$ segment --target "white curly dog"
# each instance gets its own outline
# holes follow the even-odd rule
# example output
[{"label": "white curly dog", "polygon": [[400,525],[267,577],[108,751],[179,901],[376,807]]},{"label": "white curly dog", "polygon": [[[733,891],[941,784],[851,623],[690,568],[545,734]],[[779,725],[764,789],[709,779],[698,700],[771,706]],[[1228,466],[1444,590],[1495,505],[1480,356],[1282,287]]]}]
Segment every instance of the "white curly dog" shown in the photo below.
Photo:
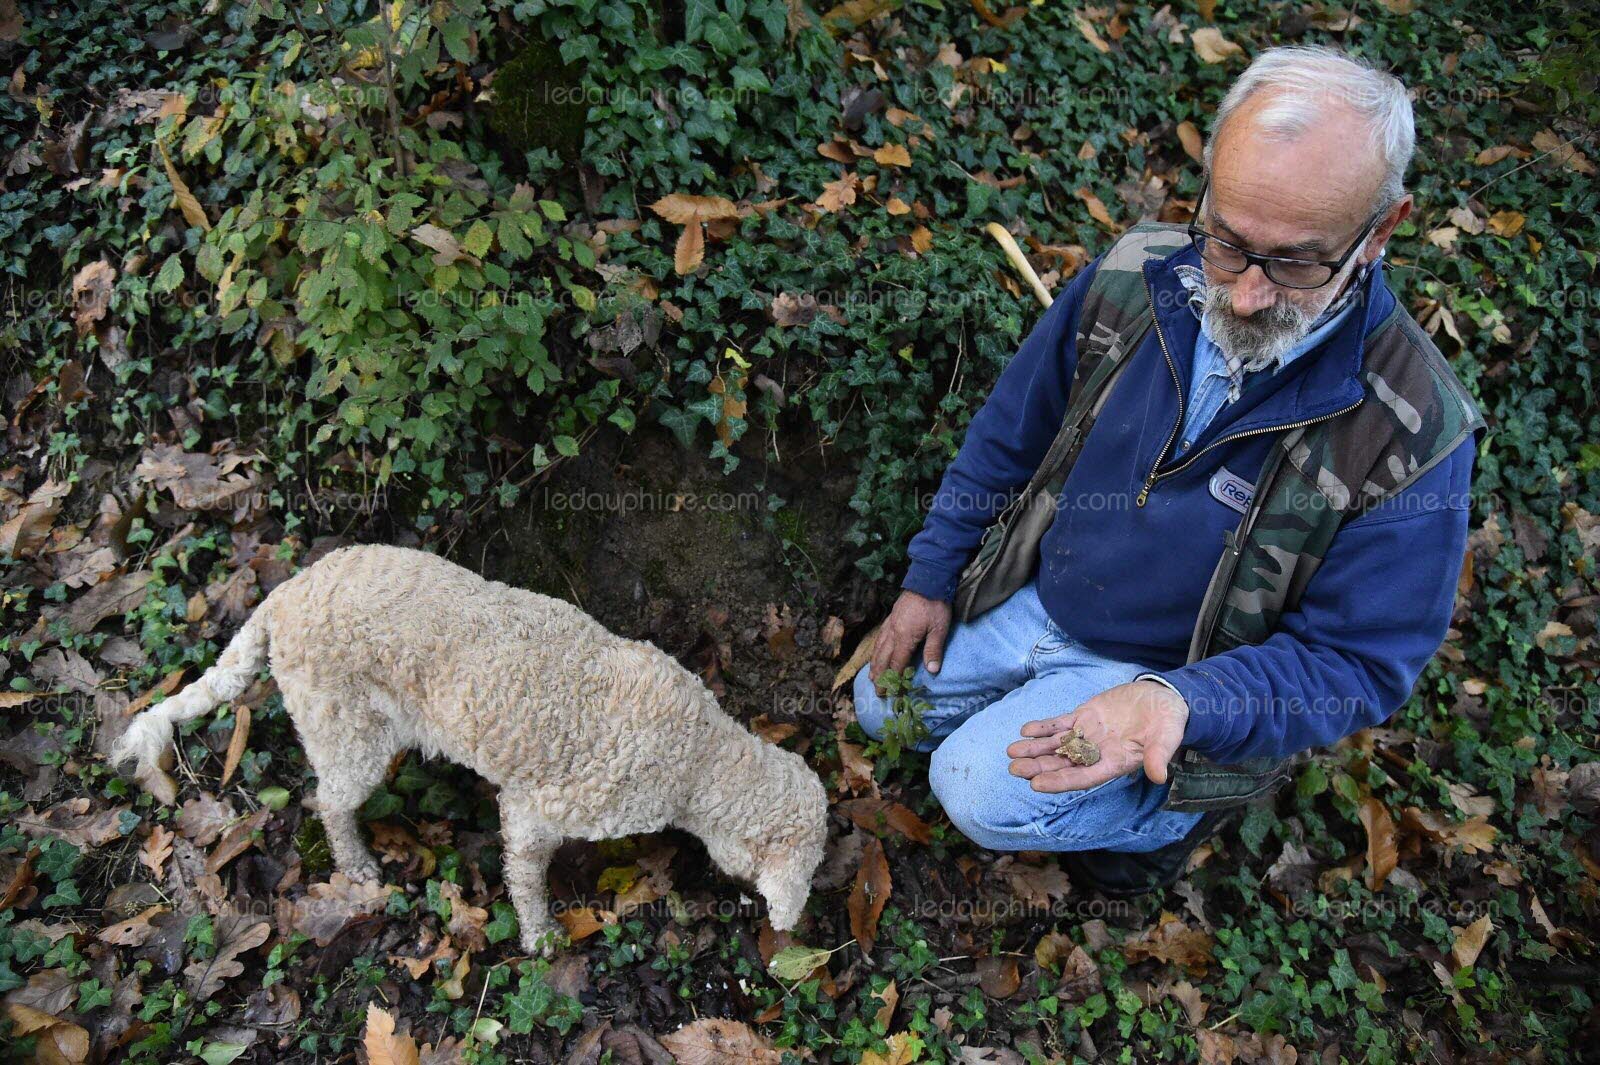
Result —
[{"label": "white curly dog", "polygon": [[141,773],[152,772],[171,746],[173,727],[241,694],[268,661],[318,781],[317,802],[338,868],[354,880],[376,879],[381,868],[360,837],[356,811],[381,783],[395,754],[412,748],[466,765],[499,786],[506,879],[528,953],[549,954],[564,941],[547,907],[546,873],[550,857],[563,838],[606,839],[676,826],[700,838],[718,868],[751,884],[766,899],[773,928],[791,930],[799,919],[825,847],[826,788],[800,756],[757,738],[725,713],[699,678],[652,644],[617,637],[574,605],[486,579],[431,553],[377,544],[338,549],[272,590],[201,679],[138,716],[111,750],[113,765],[136,759]]}]

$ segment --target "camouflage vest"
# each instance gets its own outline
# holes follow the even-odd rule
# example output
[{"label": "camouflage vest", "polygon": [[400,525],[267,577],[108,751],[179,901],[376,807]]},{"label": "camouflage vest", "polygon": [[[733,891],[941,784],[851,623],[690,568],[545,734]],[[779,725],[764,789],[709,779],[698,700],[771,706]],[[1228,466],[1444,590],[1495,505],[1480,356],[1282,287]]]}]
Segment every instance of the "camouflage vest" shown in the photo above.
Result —
[{"label": "camouflage vest", "polygon": [[[1188,654],[1189,662],[1268,639],[1283,614],[1295,606],[1343,522],[1398,493],[1449,454],[1464,437],[1485,425],[1472,400],[1431,340],[1400,305],[1366,337],[1363,362],[1364,396],[1345,410],[1279,430],[1238,528],[1229,534],[1199,610]],[[1182,225],[1140,224],[1122,236],[1105,255],[1084,297],[1076,338],[1078,356],[1070,402],[1057,435],[1025,488],[987,529],[974,558],[963,572],[953,601],[956,619],[966,621],[1003,601],[1030,579],[1037,566],[1040,543],[1055,514],[1056,499],[1116,378],[1153,324],[1152,298],[1142,269],[1147,259],[1163,257],[1188,243]],[[1169,767],[1170,791],[1164,809],[1191,812],[1232,807],[1271,793],[1290,777],[1289,761],[1259,759],[1223,766],[1182,748]]]}]

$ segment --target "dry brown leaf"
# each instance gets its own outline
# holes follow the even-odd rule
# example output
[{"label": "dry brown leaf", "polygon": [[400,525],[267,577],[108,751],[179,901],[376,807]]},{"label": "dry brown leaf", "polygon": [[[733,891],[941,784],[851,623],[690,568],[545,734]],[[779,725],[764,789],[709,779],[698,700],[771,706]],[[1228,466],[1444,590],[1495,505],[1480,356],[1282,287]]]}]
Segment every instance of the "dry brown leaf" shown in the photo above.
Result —
[{"label": "dry brown leaf", "polygon": [[718,1018],[703,1018],[662,1037],[660,1041],[681,1065],[779,1065],[783,1056],[782,1052],[774,1048],[769,1040],[742,1022]]},{"label": "dry brown leaf", "polygon": [[385,906],[391,893],[398,889],[389,886],[352,881],[342,873],[334,872],[327,883],[312,883],[306,891],[310,904],[293,907],[292,928],[309,936],[320,946],[327,946],[348,921],[362,914],[375,912]]},{"label": "dry brown leaf", "polygon": [[72,291],[74,303],[74,320],[78,337],[88,336],[94,329],[95,324],[104,317],[109,307],[116,271],[108,262],[101,260],[85,265],[75,274],[72,281]]},{"label": "dry brown leaf", "polygon": [[1550,158],[1572,171],[1589,176],[1596,175],[1596,167],[1586,156],[1581,153],[1571,141],[1562,138],[1550,129],[1545,129],[1534,135],[1532,145],[1535,150],[1544,153],[1548,153]]},{"label": "dry brown leaf", "polygon": [[1243,53],[1241,46],[1225,38],[1220,30],[1212,26],[1207,26],[1193,31],[1192,41],[1195,52],[1204,63],[1211,64],[1223,63],[1229,58]]},{"label": "dry brown leaf", "polygon": [[263,827],[273,814],[269,807],[261,807],[252,814],[235,822],[222,837],[206,860],[206,872],[216,874],[233,860],[247,851],[256,844],[255,833]]},{"label": "dry brown leaf", "polygon": [[871,1050],[864,1052],[860,1060],[860,1065],[910,1065],[916,1059],[918,1052],[918,1043],[909,1032],[900,1032],[886,1037],[887,1052],[882,1053]]},{"label": "dry brown leaf", "polygon": [[831,139],[818,145],[817,150],[818,154],[829,160],[845,164],[853,164],[856,158],[855,154],[848,143],[835,139]]},{"label": "dry brown leaf", "polygon": [[1086,40],[1098,51],[1102,53],[1109,53],[1111,49],[1110,45],[1102,38],[1093,24],[1081,12],[1073,12],[1073,22]]},{"label": "dry brown leaf", "polygon": [[416,1042],[408,1035],[397,1034],[394,1016],[369,1000],[363,1042],[369,1065],[420,1065],[420,1057]]},{"label": "dry brown leaf", "polygon": [[878,920],[892,890],[892,882],[882,842],[875,837],[869,836],[863,845],[862,858],[848,902],[848,912],[851,931],[864,955],[870,956],[876,935]]},{"label": "dry brown leaf", "polygon": [[1020,986],[1021,979],[1017,958],[1011,954],[997,957],[993,956],[979,959],[975,966],[980,989],[991,998],[1004,999],[1015,993]]},{"label": "dry brown leaf", "polygon": [[1522,230],[1526,220],[1522,212],[1511,210],[1503,210],[1495,213],[1488,219],[1488,228],[1496,234],[1503,237],[1514,237]]},{"label": "dry brown leaf", "polygon": [[87,1030],[76,1024],[21,1003],[7,1003],[5,1012],[12,1025],[12,1036],[32,1036],[35,1040],[35,1050],[30,1060],[43,1065],[82,1065],[88,1058],[90,1044]]},{"label": "dry brown leaf", "polygon": [[890,982],[878,996],[883,1003],[875,1012],[874,1017],[875,1023],[882,1026],[885,1031],[890,1027],[895,1009],[899,999],[899,994],[895,979]]},{"label": "dry brown leaf", "polygon": [[185,802],[175,822],[178,833],[199,847],[207,847],[216,841],[235,821],[237,814],[231,805],[209,794],[203,794]]},{"label": "dry brown leaf", "polygon": [[1500,145],[1484,149],[1478,153],[1474,160],[1476,165],[1485,166],[1492,165],[1512,156],[1519,158],[1526,158],[1528,153],[1524,150],[1511,145]]},{"label": "dry brown leaf", "polygon": [[1451,951],[1451,956],[1457,969],[1473,965],[1484,948],[1493,927],[1490,916],[1486,914],[1465,928],[1452,928],[1455,936]]},{"label": "dry brown leaf", "polygon": [[843,620],[837,616],[829,615],[823,626],[821,633],[822,642],[829,658],[835,658],[839,655],[845,628]]},{"label": "dry brown leaf", "polygon": [[1365,880],[1369,890],[1375,892],[1381,888],[1388,876],[1398,866],[1398,850],[1395,826],[1392,818],[1385,806],[1376,798],[1369,796],[1363,802],[1358,813],[1367,833],[1366,861],[1367,865]]},{"label": "dry brown leaf", "polygon": [[575,908],[562,907],[555,915],[557,919],[564,927],[570,939],[576,942],[588,937],[617,922],[617,915],[611,911],[597,910],[593,907]]},{"label": "dry brown leaf", "polygon": [[1065,897],[1070,891],[1070,880],[1054,861],[1038,865],[1011,859],[996,863],[995,871],[1008,885],[1016,898],[1030,905],[1048,909],[1053,899]]},{"label": "dry brown leaf", "polygon": [[221,786],[226,786],[237,769],[247,746],[252,716],[249,705],[239,704],[234,708],[236,721],[225,757],[224,767],[220,780]]},{"label": "dry brown leaf", "polygon": [[141,946],[158,930],[150,921],[154,917],[169,910],[167,906],[151,906],[133,918],[106,926],[96,933],[96,938],[103,942],[119,946]]},{"label": "dry brown leaf", "polygon": [[1498,833],[1485,816],[1479,815],[1459,823],[1452,822],[1446,815],[1410,806],[1402,812],[1402,825],[1408,834],[1420,835],[1434,842],[1452,846],[1459,846],[1468,852],[1486,852],[1492,850]]},{"label": "dry brown leaf", "polygon": [[1148,959],[1154,959],[1180,966],[1195,974],[1203,973],[1212,960],[1213,938],[1202,930],[1191,928],[1180,918],[1169,912],[1163,911],[1155,925],[1145,929],[1139,937],[1124,944],[1123,953],[1130,963]]},{"label": "dry brown leaf", "polygon": [[829,213],[835,213],[856,202],[860,179],[854,171],[848,171],[835,181],[825,184],[823,194],[815,201],[818,208]]},{"label": "dry brown leaf", "polygon": [[912,162],[909,153],[904,145],[896,144],[890,144],[876,149],[873,153],[874,161],[881,166],[910,167]]},{"label": "dry brown leaf", "polygon": [[1177,135],[1186,154],[1197,163],[1203,162],[1203,139],[1200,132],[1193,122],[1186,120],[1179,123],[1176,128]]},{"label": "dry brown leaf", "polygon": [[48,836],[61,839],[86,851],[122,838],[122,818],[130,809],[128,805],[110,806],[95,810],[89,797],[80,796],[62,802],[39,814],[30,805],[19,814],[14,815],[11,823],[33,839]]},{"label": "dry brown leaf", "polygon": [[670,865],[677,848],[672,846],[662,846],[651,853],[640,857],[636,863],[640,874],[626,890],[617,893],[614,902],[615,913],[624,915],[639,907],[648,905],[666,897],[673,887]]},{"label": "dry brown leaf", "polygon": [[178,174],[164,146],[158,142],[157,146],[168,179],[174,190],[174,201],[185,219],[191,225],[208,232],[211,228],[211,223],[201,206],[191,191]]},{"label": "dry brown leaf", "polygon": [[410,232],[410,236],[434,252],[431,261],[438,266],[446,266],[463,259],[477,261],[468,255],[458,239],[447,230],[431,223],[424,223],[413,228]]},{"label": "dry brown leaf", "polygon": [[700,266],[704,259],[705,243],[703,226],[698,222],[686,226],[682,231],[675,245],[674,260],[674,270],[680,276],[692,273]]},{"label": "dry brown leaf", "polygon": [[869,794],[875,796],[880,792],[874,776],[874,763],[864,755],[863,748],[843,739],[841,727],[837,742],[843,774],[843,789],[853,794]]},{"label": "dry brown leaf", "polygon": [[238,470],[260,459],[257,455],[230,451],[217,454],[186,451],[178,445],[157,443],[146,450],[134,472],[136,478],[169,492],[180,508],[198,510],[228,509],[241,516],[258,505],[262,478],[252,469]]},{"label": "dry brown leaf", "polygon": [[1105,205],[1093,192],[1086,188],[1080,188],[1074,193],[1087,207],[1093,220],[1115,233],[1122,229],[1111,217]]},{"label": "dry brown leaf", "polygon": [[811,324],[819,311],[819,306],[815,296],[811,293],[796,294],[789,292],[781,292],[772,299],[769,308],[769,313],[774,323],[780,327],[801,327]]},{"label": "dry brown leaf", "polygon": [[1457,226],[1442,226],[1429,231],[1425,238],[1428,242],[1447,252],[1452,251],[1461,233]]},{"label": "dry brown leaf", "polygon": [[448,927],[450,938],[469,953],[484,951],[488,945],[484,929],[489,917],[488,910],[470,904],[462,895],[460,886],[446,880],[440,890],[440,895],[451,905],[451,914]]},{"label": "dry brown leaf", "polygon": [[1195,1033],[1198,1045],[1200,1065],[1231,1065],[1238,1059],[1238,1050],[1232,1036],[1209,1028],[1198,1028]]},{"label": "dry brown leaf", "polygon": [[441,960],[453,965],[461,954],[453,948],[450,937],[446,935],[438,942],[430,953],[421,957],[411,957],[390,954],[388,960],[405,968],[413,980],[420,980],[430,972],[434,971],[435,964]]},{"label": "dry brown leaf", "polygon": [[1056,990],[1058,996],[1069,1002],[1081,1002],[1103,990],[1103,983],[1097,963],[1084,947],[1074,944],[1062,963],[1062,971]]},{"label": "dry brown leaf", "polygon": [[270,924],[250,913],[237,911],[230,908],[218,915],[214,921],[215,954],[212,958],[191,963],[184,969],[190,992],[200,999],[207,999],[218,993],[227,982],[243,973],[243,965],[236,960],[239,955],[263,945],[272,933]]},{"label": "dry brown leaf", "polygon": [[929,844],[932,839],[931,827],[907,807],[902,804],[879,798],[868,797],[848,800],[839,804],[839,809],[847,814],[858,827],[880,834],[882,828],[892,829],[914,842]]},{"label": "dry brown leaf", "polygon": [[52,481],[46,482],[33,492],[17,513],[0,528],[0,554],[18,558],[32,557],[48,542],[51,528],[63,501],[70,492],[68,483]]},{"label": "dry brown leaf", "polygon": [[162,825],[154,825],[139,854],[139,862],[152,873],[153,880],[162,880],[165,863],[172,856],[174,833]]},{"label": "dry brown leaf", "polygon": [[847,683],[852,682],[861,668],[871,661],[875,640],[881,625],[873,627],[860,641],[848,659],[840,668],[836,674],[830,690],[836,691]]},{"label": "dry brown leaf", "polygon": [[660,217],[673,224],[687,225],[720,219],[736,219],[739,215],[738,208],[732,201],[720,196],[708,196],[673,193],[662,197],[649,206]]}]

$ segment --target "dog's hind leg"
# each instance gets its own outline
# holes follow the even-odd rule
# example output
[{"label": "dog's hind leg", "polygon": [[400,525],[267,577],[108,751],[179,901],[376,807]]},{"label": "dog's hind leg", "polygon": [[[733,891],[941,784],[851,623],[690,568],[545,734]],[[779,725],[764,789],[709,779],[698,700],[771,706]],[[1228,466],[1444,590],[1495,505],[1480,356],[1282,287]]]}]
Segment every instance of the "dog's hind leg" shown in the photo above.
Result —
[{"label": "dog's hind leg", "polygon": [[318,779],[316,800],[337,869],[353,880],[370,881],[381,879],[381,866],[361,837],[357,813],[368,797],[384,782],[391,759],[402,748],[386,721],[361,709],[349,712],[331,696],[319,693],[300,696],[298,709],[291,702],[291,692],[285,689],[285,703],[295,721],[308,759]]}]

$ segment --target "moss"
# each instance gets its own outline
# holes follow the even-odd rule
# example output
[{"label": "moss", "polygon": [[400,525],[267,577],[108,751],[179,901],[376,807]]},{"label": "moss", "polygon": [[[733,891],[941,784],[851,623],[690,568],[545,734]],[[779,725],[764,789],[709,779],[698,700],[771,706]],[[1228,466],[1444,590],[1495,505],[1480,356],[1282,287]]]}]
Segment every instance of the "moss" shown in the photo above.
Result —
[{"label": "moss", "polygon": [[544,147],[570,163],[580,158],[587,120],[588,109],[577,68],[564,64],[557,46],[549,41],[535,40],[497,70],[493,85],[493,102],[488,116],[490,126],[520,154]]},{"label": "moss", "polygon": [[792,545],[808,556],[812,555],[812,541],[806,521],[799,509],[793,506],[784,506],[773,513],[773,520],[781,540],[787,545]]},{"label": "moss", "polygon": [[307,816],[302,818],[294,837],[295,847],[301,858],[303,869],[308,879],[319,877],[332,869],[332,855],[324,825],[320,818]]}]

